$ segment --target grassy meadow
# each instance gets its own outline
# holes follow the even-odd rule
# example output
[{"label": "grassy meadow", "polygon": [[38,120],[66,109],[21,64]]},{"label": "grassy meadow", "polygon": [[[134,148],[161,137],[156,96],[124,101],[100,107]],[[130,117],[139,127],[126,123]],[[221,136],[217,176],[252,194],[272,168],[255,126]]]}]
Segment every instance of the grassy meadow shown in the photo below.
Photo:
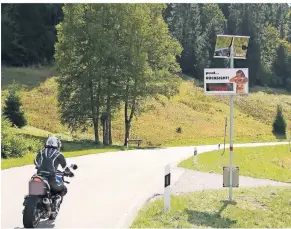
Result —
[{"label": "grassy meadow", "polygon": [[[202,88],[198,87],[190,80],[183,80],[181,85],[179,94],[170,99],[160,96],[147,101],[147,105],[151,105],[154,109],[144,113],[136,119],[134,119],[132,125],[131,136],[142,138],[145,145],[168,145],[166,146],[179,145],[204,144],[222,142],[224,133],[224,118],[229,116],[228,97],[221,97],[205,96]],[[21,97],[31,134],[35,134],[33,128],[64,135],[71,136],[66,126],[61,124],[57,105],[57,92],[56,73],[54,68],[45,68],[2,68],[2,106],[3,106],[7,85],[11,84],[14,80],[25,86],[21,92]],[[276,113],[276,107],[278,103],[282,104],[285,117],[289,126],[291,126],[291,95],[283,94],[271,94],[259,91],[252,93],[248,96],[235,97],[235,109],[234,132],[235,142],[275,141],[279,139],[272,134],[272,121]],[[124,133],[123,116],[123,108],[115,116],[113,122],[113,139],[117,144],[122,142]],[[93,139],[93,129],[85,133],[77,133],[78,138]],[[182,133],[175,133],[178,127],[182,127]],[[227,127],[227,136],[229,131]]]}]

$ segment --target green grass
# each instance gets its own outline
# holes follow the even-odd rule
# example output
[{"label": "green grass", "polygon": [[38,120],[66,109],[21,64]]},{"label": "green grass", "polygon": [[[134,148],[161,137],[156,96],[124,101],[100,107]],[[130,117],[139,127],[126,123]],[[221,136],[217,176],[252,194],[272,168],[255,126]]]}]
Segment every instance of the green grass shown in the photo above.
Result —
[{"label": "green grass", "polygon": [[71,141],[74,140],[72,136],[68,134],[60,133],[54,133],[44,130],[34,127],[30,126],[26,126],[19,129],[17,129],[17,133],[20,134],[21,134],[34,137],[39,137],[46,138],[50,135],[54,135],[53,134],[61,137],[62,141],[63,140]]},{"label": "green grass", "polygon": [[11,68],[3,67],[1,69],[1,77],[2,89],[5,88],[14,81],[25,87],[29,89],[39,86],[39,84],[43,82],[53,75],[54,75],[56,71],[54,67],[34,67],[30,68],[16,67]]},{"label": "green grass", "polygon": [[[239,166],[239,171],[240,175],[253,177],[258,178],[262,178],[291,183],[291,153],[289,150],[289,145],[279,145],[277,146],[251,147],[252,148],[236,148],[234,151],[233,161],[235,166]],[[189,169],[197,170],[205,172],[209,172],[222,174],[222,166],[229,166],[229,153],[228,149],[222,156],[223,150],[209,152],[201,154],[198,154],[197,158],[198,164],[193,166],[193,157],[187,159],[179,163],[178,167],[183,167]]]},{"label": "green grass", "polygon": [[140,210],[131,227],[132,228],[193,228],[197,227],[204,228],[208,227],[215,228],[284,228],[291,227],[291,188],[283,187],[262,187],[251,189],[237,189],[233,191],[235,202],[231,202],[225,201],[227,197],[227,190],[222,190],[197,192],[179,196],[172,196],[171,201],[171,211],[167,212],[163,212],[163,198],[149,203]]},{"label": "green grass", "polygon": [[[71,142],[64,142],[64,156],[67,157],[74,157],[92,154],[96,154],[108,152],[112,152],[119,151],[135,149],[137,147],[129,147],[127,148],[123,146],[113,146],[103,147],[101,146],[99,147],[89,143],[85,143],[79,142],[81,143]],[[29,153],[24,156],[25,157],[19,158],[14,158],[2,159],[1,162],[1,170],[5,169],[27,165],[33,164],[33,160],[35,159],[36,155],[36,153]]]}]

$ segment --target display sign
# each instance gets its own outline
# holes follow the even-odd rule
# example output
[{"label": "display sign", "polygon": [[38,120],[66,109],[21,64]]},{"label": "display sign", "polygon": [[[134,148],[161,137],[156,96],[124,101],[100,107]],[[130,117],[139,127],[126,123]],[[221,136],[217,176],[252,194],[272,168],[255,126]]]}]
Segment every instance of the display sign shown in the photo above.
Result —
[{"label": "display sign", "polygon": [[249,90],[248,68],[235,68],[231,69],[221,68],[210,68],[208,69],[204,69],[204,84],[205,94],[214,95],[229,95],[244,94],[248,94]]}]

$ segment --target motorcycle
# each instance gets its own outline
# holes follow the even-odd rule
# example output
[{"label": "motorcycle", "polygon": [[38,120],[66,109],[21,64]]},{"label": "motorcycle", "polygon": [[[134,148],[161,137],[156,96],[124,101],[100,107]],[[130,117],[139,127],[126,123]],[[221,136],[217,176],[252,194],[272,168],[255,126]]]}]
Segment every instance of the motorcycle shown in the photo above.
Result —
[{"label": "motorcycle", "polygon": [[[40,172],[33,175],[29,182],[29,194],[25,196],[24,202],[23,204],[24,208],[23,212],[23,224],[25,228],[33,228],[37,227],[41,219],[46,219],[53,220],[57,217],[62,201],[62,197],[57,194],[53,194],[49,185],[47,175],[49,175],[44,172]],[[57,182],[61,182],[69,184],[71,182],[65,181],[64,177],[69,175],[66,172],[57,170],[56,175]],[[70,167],[75,171],[78,167],[74,163]],[[55,211],[52,211],[53,204],[54,202],[56,207]]]}]

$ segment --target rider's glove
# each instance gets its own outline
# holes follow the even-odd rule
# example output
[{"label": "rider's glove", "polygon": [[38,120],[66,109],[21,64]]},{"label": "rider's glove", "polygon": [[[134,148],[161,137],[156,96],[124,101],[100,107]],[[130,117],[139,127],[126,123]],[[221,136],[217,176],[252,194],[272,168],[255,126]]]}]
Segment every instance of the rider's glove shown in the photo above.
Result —
[{"label": "rider's glove", "polygon": [[68,174],[69,177],[74,177],[74,173],[70,172]]}]

